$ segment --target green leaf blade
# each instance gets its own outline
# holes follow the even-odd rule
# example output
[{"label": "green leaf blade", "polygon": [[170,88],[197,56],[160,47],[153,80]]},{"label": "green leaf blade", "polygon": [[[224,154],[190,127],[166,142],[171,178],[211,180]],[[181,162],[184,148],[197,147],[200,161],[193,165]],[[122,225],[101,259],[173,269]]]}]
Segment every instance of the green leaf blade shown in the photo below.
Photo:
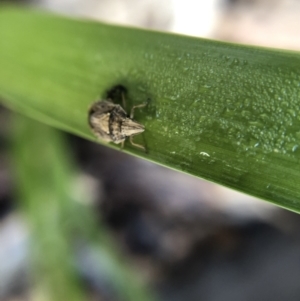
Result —
[{"label": "green leaf blade", "polygon": [[259,197],[296,211],[300,211],[300,189],[298,185],[300,158],[300,53],[251,47],[148,31],[101,24],[89,21],[72,20],[43,13],[23,10],[7,9],[0,11],[0,96],[5,99],[8,105],[25,114],[48,124],[89,139],[94,139],[88,127],[87,118],[88,107],[94,101],[105,97],[107,90],[120,83],[128,89],[127,109],[150,98],[149,106],[136,112],[135,119],[145,125],[145,133],[134,138],[137,143],[145,143],[149,153],[145,154],[126,143],[125,150],[146,159]]}]

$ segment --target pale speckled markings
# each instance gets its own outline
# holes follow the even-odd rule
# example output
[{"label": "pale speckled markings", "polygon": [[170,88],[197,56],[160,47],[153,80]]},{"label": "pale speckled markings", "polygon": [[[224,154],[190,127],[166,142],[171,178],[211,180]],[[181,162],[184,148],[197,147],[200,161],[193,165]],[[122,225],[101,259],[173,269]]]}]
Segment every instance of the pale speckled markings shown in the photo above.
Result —
[{"label": "pale speckled markings", "polygon": [[[129,138],[130,143],[134,146],[142,149],[146,152],[146,148],[142,145],[134,143],[132,139],[134,135],[144,132],[145,128],[143,125],[133,120],[134,114],[134,109],[144,107],[148,104],[146,103],[139,105],[133,106],[131,110],[130,116],[128,116],[125,110],[119,105],[113,103],[111,99],[101,100],[94,103],[91,107],[88,114],[88,118],[89,124],[93,132],[98,138],[103,140],[107,142],[113,142],[117,144],[122,143],[122,148],[124,145],[125,139]],[[125,104],[125,99],[123,93],[122,94],[123,103]]]}]

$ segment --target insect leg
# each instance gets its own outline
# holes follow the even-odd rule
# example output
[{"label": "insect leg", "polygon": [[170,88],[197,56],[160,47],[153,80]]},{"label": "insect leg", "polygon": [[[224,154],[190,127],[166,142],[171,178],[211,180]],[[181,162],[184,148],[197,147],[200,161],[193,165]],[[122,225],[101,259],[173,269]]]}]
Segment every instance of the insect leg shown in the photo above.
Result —
[{"label": "insect leg", "polygon": [[133,140],[133,136],[131,136],[130,135],[129,140],[131,144],[132,145],[138,148],[143,149],[146,153],[146,148],[142,145],[134,143]]},{"label": "insect leg", "polygon": [[137,108],[142,108],[146,106],[147,104],[148,106],[148,102],[138,105],[133,106],[131,110],[130,117],[132,120],[134,117],[134,110]]}]

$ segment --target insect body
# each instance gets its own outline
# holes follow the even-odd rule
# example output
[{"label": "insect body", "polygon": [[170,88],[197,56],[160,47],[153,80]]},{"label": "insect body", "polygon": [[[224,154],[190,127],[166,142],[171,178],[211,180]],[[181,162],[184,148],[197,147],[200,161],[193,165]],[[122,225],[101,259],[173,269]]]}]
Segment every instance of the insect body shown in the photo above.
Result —
[{"label": "insect body", "polygon": [[[147,103],[139,105],[132,107],[131,112],[129,117],[125,110],[119,105],[114,103],[109,99],[107,100],[101,100],[94,103],[90,109],[88,118],[89,120],[89,124],[94,134],[99,138],[105,141],[109,142],[113,142],[117,144],[122,143],[123,148],[125,140],[129,136],[130,143],[134,146],[145,150],[144,146],[134,143],[132,139],[134,135],[144,132],[145,128],[143,125],[133,120],[134,114],[134,109],[143,107],[147,105]],[[123,102],[125,105],[125,100],[123,94],[122,95]]]}]

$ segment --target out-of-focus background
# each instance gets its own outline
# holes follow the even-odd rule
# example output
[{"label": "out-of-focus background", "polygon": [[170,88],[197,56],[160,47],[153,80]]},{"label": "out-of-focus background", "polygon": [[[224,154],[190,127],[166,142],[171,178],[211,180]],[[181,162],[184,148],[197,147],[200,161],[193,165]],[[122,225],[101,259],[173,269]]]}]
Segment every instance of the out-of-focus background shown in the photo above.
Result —
[{"label": "out-of-focus background", "polygon": [[[120,252],[159,300],[170,301],[192,300],[227,301],[250,300],[295,301],[300,299],[300,217],[270,204],[210,183],[147,162],[73,136],[66,135],[79,171],[78,186],[84,186],[97,216],[103,221]],[[226,41],[270,47],[300,50],[300,0],[213,0],[207,1],[179,0],[33,0],[29,1],[9,1],[19,4],[24,4],[66,15],[93,19],[111,23],[134,26]],[[10,126],[8,110],[1,108],[0,113],[0,300],[33,300],[30,282],[30,230],[26,216],[21,214],[15,199],[14,188],[15,184],[8,158]],[[78,270],[92,294],[90,300],[122,300],[115,294],[105,289],[105,277],[84,247],[78,258]]]}]

